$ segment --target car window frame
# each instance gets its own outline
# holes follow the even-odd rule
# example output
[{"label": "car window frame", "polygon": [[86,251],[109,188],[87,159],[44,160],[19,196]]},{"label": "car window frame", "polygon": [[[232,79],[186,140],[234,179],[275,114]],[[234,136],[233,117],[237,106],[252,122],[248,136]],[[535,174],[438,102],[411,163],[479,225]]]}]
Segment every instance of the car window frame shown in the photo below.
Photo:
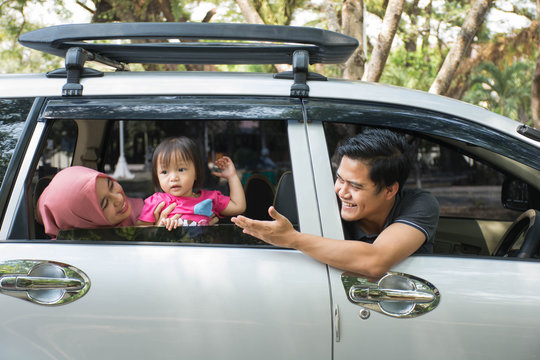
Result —
[{"label": "car window frame", "polygon": [[[32,180],[35,175],[39,159],[45,145],[46,136],[51,129],[55,121],[66,119],[100,119],[115,120],[126,119],[126,115],[135,108],[139,108],[142,99],[151,99],[150,103],[143,104],[144,111],[132,112],[137,115],[128,120],[161,119],[181,120],[190,119],[213,120],[276,120],[285,121],[287,128],[287,136],[290,136],[290,124],[300,124],[304,122],[301,100],[282,96],[172,96],[138,95],[136,96],[124,96],[104,97],[100,96],[79,98],[47,97],[40,98],[39,106],[35,106],[32,115],[33,122],[28,123],[25,132],[26,141],[20,142],[20,146],[28,145],[31,139],[38,143],[26,149],[24,158],[31,157],[30,164],[11,171],[12,176],[19,182],[23,179],[16,174],[24,175],[24,180],[18,187],[23,189],[21,198],[9,200],[10,196],[3,193],[10,206],[17,205],[9,212],[13,215],[2,226],[2,240],[13,241],[28,240],[32,242],[43,242],[43,239],[33,239],[33,223],[29,216],[32,203]],[[185,100],[192,102],[200,102],[198,108],[187,114],[179,111],[185,109],[185,105],[175,107],[174,102],[181,102]],[[155,110],[162,106],[164,101],[173,104],[166,110],[173,110],[173,115],[166,111],[156,112]],[[132,107],[121,107],[119,112],[111,111],[127,100]],[[218,111],[224,104],[229,107],[229,111]],[[289,147],[292,167],[294,151]],[[28,126],[29,124],[40,124],[39,128]],[[260,104],[267,104],[266,110]],[[207,111],[203,111],[205,106],[209,107]],[[18,156],[23,157],[19,150]],[[104,108],[108,111],[100,112]],[[296,163],[303,163],[302,159]]]},{"label": "car window frame", "polygon": [[[369,101],[364,101],[317,99],[309,99],[305,102],[308,120],[313,121],[346,123],[369,126],[399,129],[414,133],[425,133],[435,138],[456,140],[474,147],[481,147],[540,171],[540,163],[531,160],[538,152],[538,147],[490,127],[483,125],[455,116],[431,110],[385,103],[376,103]],[[443,121],[445,127],[438,127]],[[520,126],[516,122],[516,129]]]}]

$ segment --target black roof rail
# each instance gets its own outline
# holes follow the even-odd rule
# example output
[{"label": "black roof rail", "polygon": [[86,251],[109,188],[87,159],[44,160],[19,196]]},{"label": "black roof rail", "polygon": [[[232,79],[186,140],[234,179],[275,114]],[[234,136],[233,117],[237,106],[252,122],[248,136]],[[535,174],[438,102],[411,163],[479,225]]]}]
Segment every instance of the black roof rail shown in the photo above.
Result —
[{"label": "black roof rail", "polygon": [[[53,26],[32,31],[21,35],[18,40],[24,46],[55,55],[65,57],[69,48],[77,47],[117,63],[171,64],[293,64],[292,56],[295,50],[304,50],[308,52],[310,64],[319,63],[344,63],[358,46],[358,41],[351,37],[327,30],[305,27],[269,25],[210,23],[93,23],[91,24],[73,24]],[[163,42],[134,43],[124,44],[86,42],[98,40],[115,40],[118,39],[144,40],[149,39],[158,40],[162,38]],[[220,42],[185,42],[185,40],[216,40]],[[255,43],[230,42],[230,40],[249,41]],[[169,42],[168,39],[179,39],[183,42]]]}]

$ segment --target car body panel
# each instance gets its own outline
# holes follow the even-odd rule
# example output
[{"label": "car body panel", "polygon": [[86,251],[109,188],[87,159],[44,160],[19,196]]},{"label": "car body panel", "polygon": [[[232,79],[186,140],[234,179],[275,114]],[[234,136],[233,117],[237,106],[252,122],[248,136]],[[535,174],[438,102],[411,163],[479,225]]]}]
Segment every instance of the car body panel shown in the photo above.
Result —
[{"label": "car body panel", "polygon": [[[507,359],[522,353],[524,359],[540,352],[540,346],[534,339],[540,319],[540,309],[537,305],[540,299],[540,269],[537,261],[523,261],[469,257],[461,258],[413,255],[392,268],[390,272],[411,274],[432,284],[440,291],[440,303],[431,311],[417,317],[407,318],[398,318],[373,311],[351,301],[343,285],[342,276],[345,271],[329,267],[334,314],[339,313],[334,338],[334,359],[349,359],[353,356],[383,358],[417,359],[429,353],[443,359]],[[468,242],[466,237],[469,224],[478,228],[478,237],[494,236],[485,233],[488,227],[493,230],[495,225],[468,219],[457,219],[440,228],[440,235],[461,245]],[[339,212],[322,193],[334,196],[327,178],[323,175],[316,178],[320,208],[335,213]],[[331,173],[327,150],[320,146],[311,146],[310,150],[322,175]],[[323,234],[328,237],[343,239],[338,219],[323,222]],[[323,130],[318,121],[308,124],[310,139],[324,137]],[[504,231],[508,224],[498,229]],[[515,319],[522,319],[518,326]],[[366,309],[369,316],[364,319]]]},{"label": "car body panel", "polygon": [[2,357],[26,359],[64,359],[127,358],[131,359],[170,358],[206,359],[213,358],[259,359],[298,358],[329,359],[331,355],[331,331],[330,302],[326,267],[297,251],[197,246],[184,246],[41,243],[0,243],[0,262],[18,259],[43,259],[70,264],[85,272],[90,279],[91,289],[85,296],[65,306],[47,307],[0,294],[0,307],[8,310],[1,319]]},{"label": "car body panel", "polygon": [[[533,359],[540,351],[540,345],[535,339],[540,320],[539,301],[540,276],[537,262],[490,259],[457,258],[429,256],[412,256],[393,268],[392,271],[413,274],[434,284],[441,293],[440,303],[434,310],[416,318],[395,318],[372,311],[369,318],[363,320],[359,315],[361,307],[348,301],[344,288],[339,288],[342,271],[335,269],[330,270],[334,302],[340,307],[341,340],[335,346],[335,359],[348,359],[353,353],[385,358],[416,359],[430,353],[442,359],[506,359],[510,358]],[[388,339],[400,339],[389,344]]]}]

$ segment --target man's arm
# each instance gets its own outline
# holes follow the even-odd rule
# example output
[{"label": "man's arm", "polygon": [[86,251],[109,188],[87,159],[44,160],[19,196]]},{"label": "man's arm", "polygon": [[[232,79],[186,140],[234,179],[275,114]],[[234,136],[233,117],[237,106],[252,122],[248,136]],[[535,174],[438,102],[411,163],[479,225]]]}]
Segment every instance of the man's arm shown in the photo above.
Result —
[{"label": "man's arm", "polygon": [[377,278],[383,275],[393,266],[415,252],[425,241],[425,236],[421,231],[411,226],[400,223],[393,223],[381,232],[373,244],[351,240],[337,240],[314,235],[301,233],[295,230],[287,219],[271,207],[268,212],[275,221],[262,221],[254,220],[241,216],[236,217],[231,219],[235,224],[244,229],[244,233],[251,235],[271,244],[277,246],[297,249],[314,258],[333,267],[363,275],[369,278]]}]

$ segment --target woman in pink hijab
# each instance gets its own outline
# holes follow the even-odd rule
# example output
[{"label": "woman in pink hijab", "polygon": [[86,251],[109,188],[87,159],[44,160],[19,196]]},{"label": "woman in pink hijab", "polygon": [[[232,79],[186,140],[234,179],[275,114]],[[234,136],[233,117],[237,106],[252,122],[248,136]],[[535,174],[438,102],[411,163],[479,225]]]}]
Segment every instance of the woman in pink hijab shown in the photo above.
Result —
[{"label": "woman in pink hijab", "polygon": [[91,228],[121,226],[134,226],[143,206],[143,199],[128,198],[119,183],[109,176],[95,170],[79,166],[74,166],[65,169],[56,174],[39,198],[38,203],[38,220],[44,225],[46,234],[56,239],[59,230],[65,230],[77,228]]}]

